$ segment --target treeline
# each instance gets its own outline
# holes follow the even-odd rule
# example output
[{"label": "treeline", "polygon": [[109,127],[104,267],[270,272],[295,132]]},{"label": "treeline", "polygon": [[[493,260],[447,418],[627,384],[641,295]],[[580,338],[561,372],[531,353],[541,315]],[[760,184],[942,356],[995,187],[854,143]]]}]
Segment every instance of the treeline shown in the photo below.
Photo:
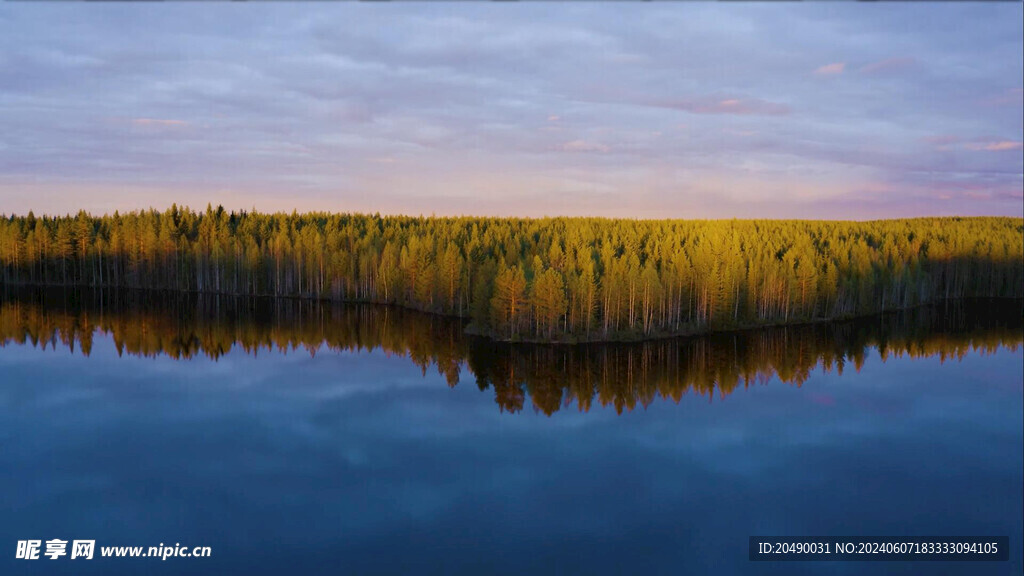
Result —
[{"label": "treeline", "polygon": [[83,213],[67,217],[0,216],[0,262],[3,283],[173,290],[216,294],[310,298],[337,301],[389,303],[424,311],[470,318],[474,332],[510,340],[574,341],[630,339],[857,316],[955,297],[1024,297],[1024,220],[1017,218],[930,218],[865,222],[621,220],[590,218],[424,218],[319,213],[265,214],[208,208],[203,213],[175,206],[163,212],[153,210],[99,217]]},{"label": "treeline", "polygon": [[772,328],[624,344],[593,344],[566,346],[500,343],[464,334],[459,320],[391,307],[298,300],[134,292],[19,291],[0,300],[0,346],[15,343],[64,348],[90,355],[96,334],[107,334],[120,354],[186,359],[203,356],[218,359],[235,349],[256,355],[282,350],[314,355],[322,350],[377,351],[410,359],[425,372],[434,368],[454,388],[467,368],[481,391],[492,389],[497,404],[503,411],[518,412],[529,402],[535,410],[548,414],[573,404],[585,412],[596,404],[624,411],[662,399],[677,402],[687,393],[721,399],[738,389],[777,380],[798,386],[806,381],[817,367],[828,371],[859,370],[868,355],[878,354],[883,361],[892,356],[959,358],[971,351],[990,352],[1005,347],[1016,351],[1024,340],[1021,300],[955,301],[851,321]]}]

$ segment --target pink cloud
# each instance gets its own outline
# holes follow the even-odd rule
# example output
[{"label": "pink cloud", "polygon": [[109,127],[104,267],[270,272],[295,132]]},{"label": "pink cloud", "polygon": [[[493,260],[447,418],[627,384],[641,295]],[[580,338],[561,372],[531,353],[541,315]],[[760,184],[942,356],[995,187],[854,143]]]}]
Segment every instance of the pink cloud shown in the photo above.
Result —
[{"label": "pink cloud", "polygon": [[671,101],[659,103],[662,107],[690,112],[697,114],[765,115],[786,115],[790,113],[789,107],[785,105],[754,98],[743,99],[739,98],[725,98],[719,99],[706,98],[698,99]]},{"label": "pink cloud", "polygon": [[895,57],[867,64],[860,68],[860,72],[867,74],[884,73],[896,72],[910,68],[917,64],[917,60],[912,57]]},{"label": "pink cloud", "polygon": [[602,144],[579,139],[562,144],[560,148],[564,151],[577,152],[595,152],[606,153],[610,151],[609,147]]},{"label": "pink cloud", "polygon": [[993,141],[989,142],[978,142],[965,144],[966,149],[978,151],[997,151],[1020,150],[1024,147],[1024,143],[1017,141]]},{"label": "pink cloud", "polygon": [[942,200],[995,201],[1019,200],[1023,192],[1019,190],[981,183],[959,182],[941,182],[933,185],[933,187],[928,193]]},{"label": "pink cloud", "polygon": [[815,70],[815,74],[824,75],[837,75],[843,73],[846,66],[846,62],[841,62],[837,63],[833,63],[821,66]]},{"label": "pink cloud", "polygon": [[[975,151],[997,151],[1020,150],[1024,145],[1021,141],[1007,140],[1000,140],[991,138],[979,137],[959,145],[964,149]],[[921,139],[922,141],[933,145],[936,150],[950,150],[953,146],[961,141],[958,137],[951,135],[933,135]]]}]

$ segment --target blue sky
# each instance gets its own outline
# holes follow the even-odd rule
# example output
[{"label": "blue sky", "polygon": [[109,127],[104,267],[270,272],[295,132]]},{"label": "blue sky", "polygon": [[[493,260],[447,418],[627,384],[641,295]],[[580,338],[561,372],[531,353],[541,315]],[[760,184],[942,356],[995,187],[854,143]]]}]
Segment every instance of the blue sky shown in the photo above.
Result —
[{"label": "blue sky", "polygon": [[1024,14],[1020,3],[887,4],[493,3],[122,5],[2,3],[0,18],[0,213],[58,213],[220,203],[229,208],[321,210],[419,214],[568,215],[706,218],[739,217],[860,218],[961,214],[1020,215],[1024,207],[1024,92]]}]

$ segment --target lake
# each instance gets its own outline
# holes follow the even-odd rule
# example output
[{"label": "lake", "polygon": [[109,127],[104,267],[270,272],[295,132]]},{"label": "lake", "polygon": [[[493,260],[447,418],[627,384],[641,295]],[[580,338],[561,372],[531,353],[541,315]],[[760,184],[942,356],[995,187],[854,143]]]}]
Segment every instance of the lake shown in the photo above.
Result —
[{"label": "lake", "polygon": [[[1021,301],[956,302],[846,322],[760,330],[626,345],[542,346],[501,344],[464,335],[459,320],[378,306],[193,296],[22,290],[5,293],[0,308],[0,539],[8,551],[0,561],[2,574],[236,574],[1020,574],[1024,478],[1024,327]],[[1008,535],[1009,562],[750,562],[747,537],[756,535]],[[18,540],[96,539],[95,558],[15,559]],[[209,558],[102,558],[99,547],[176,545],[211,547]]]}]

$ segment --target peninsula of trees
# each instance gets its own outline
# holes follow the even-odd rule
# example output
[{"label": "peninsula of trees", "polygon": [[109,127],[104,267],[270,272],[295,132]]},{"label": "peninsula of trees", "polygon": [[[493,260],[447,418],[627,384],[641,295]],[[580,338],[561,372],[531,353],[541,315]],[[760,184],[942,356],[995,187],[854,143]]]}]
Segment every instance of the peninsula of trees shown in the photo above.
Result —
[{"label": "peninsula of trees", "polygon": [[175,206],[167,210],[56,217],[0,216],[0,264],[3,284],[154,289],[203,293],[385,303],[471,319],[470,330],[504,340],[565,341],[623,340],[850,317],[959,297],[1024,297],[1024,218],[929,218],[864,222],[775,220],[707,221],[576,218],[434,218],[351,214],[230,212],[209,206],[203,213]]}]

